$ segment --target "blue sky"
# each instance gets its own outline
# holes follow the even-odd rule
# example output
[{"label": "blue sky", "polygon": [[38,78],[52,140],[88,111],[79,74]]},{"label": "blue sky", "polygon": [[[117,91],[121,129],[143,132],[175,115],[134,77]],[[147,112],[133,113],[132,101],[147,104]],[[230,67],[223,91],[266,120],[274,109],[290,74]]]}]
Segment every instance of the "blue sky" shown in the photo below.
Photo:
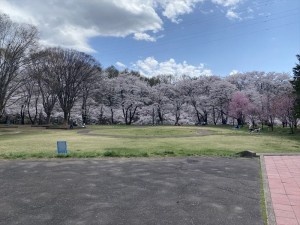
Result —
[{"label": "blue sky", "polygon": [[93,54],[101,63],[105,67],[113,65],[120,69],[127,68],[137,70],[147,76],[157,75],[161,73],[189,74],[196,76],[203,74],[212,74],[224,76],[237,72],[246,72],[255,70],[270,72],[291,72],[296,62],[295,54],[300,54],[300,0],[294,0],[172,0],[121,0],[117,1],[111,0],[88,1],[74,0],[74,4],[70,5],[56,1],[48,1],[47,5],[43,5],[37,0],[0,0],[0,12],[7,13],[14,21],[31,23],[37,26],[41,31],[41,44],[52,46],[58,45],[73,48]]},{"label": "blue sky", "polygon": [[[173,57],[178,63],[186,60],[188,64],[194,65],[198,65],[202,63],[208,68],[212,70],[213,74],[222,75],[227,75],[234,70],[245,72],[255,70],[263,71],[290,72],[296,61],[295,55],[300,53],[300,1],[296,0],[288,1],[262,1],[256,8],[254,4],[246,2],[240,6],[238,11],[242,14],[240,19],[228,19],[222,12],[222,10],[211,4],[205,4],[195,8],[194,12],[181,17],[182,21],[178,24],[165,20],[164,23],[164,30],[158,33],[164,36],[155,42],[138,42],[129,37],[123,38],[95,38],[91,43],[98,52],[95,56],[106,66],[113,64],[118,61],[128,66],[132,65],[138,60],[142,60],[150,56],[154,57],[159,62],[166,61]],[[202,8],[207,11],[212,10],[215,11],[206,15],[201,12]],[[249,12],[251,8],[255,12],[249,13]]]}]

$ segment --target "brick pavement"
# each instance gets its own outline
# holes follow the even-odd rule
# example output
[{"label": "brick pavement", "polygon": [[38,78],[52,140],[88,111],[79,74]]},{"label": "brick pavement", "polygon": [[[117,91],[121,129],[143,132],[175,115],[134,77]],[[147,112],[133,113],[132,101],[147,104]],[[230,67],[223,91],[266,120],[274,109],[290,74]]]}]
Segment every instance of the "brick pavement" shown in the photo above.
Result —
[{"label": "brick pavement", "polygon": [[277,225],[300,225],[300,156],[264,156],[264,158],[268,180],[272,203],[276,219]]}]

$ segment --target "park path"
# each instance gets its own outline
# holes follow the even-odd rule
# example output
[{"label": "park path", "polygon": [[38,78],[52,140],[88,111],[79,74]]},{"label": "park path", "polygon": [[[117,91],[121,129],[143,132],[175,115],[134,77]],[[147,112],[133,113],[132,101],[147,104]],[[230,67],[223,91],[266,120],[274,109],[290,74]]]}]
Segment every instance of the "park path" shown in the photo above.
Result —
[{"label": "park path", "polygon": [[277,225],[300,225],[300,155],[296,156],[264,156],[265,164],[272,204]]},{"label": "park path", "polygon": [[[213,133],[213,132],[206,130],[199,130],[196,134],[180,135],[161,135],[157,136],[153,135],[133,135],[107,134],[96,133],[92,133],[93,130],[89,130],[83,129],[85,130],[80,130],[76,133],[83,135],[94,136],[99,136],[117,138],[144,138],[148,139],[155,138],[184,138],[195,137],[212,135]],[[144,128],[142,127],[137,127],[137,129],[140,128]]]}]

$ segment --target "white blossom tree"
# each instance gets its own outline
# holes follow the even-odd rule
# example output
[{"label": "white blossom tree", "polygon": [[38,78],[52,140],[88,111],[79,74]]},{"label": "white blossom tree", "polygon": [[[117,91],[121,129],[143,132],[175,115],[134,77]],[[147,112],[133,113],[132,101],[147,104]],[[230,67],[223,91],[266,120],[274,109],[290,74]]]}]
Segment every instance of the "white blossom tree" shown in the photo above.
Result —
[{"label": "white blossom tree", "polygon": [[122,111],[124,122],[127,125],[131,125],[134,120],[137,113],[137,110],[142,108],[148,100],[148,88],[145,82],[141,81],[141,79],[137,77],[130,75],[120,75],[117,79],[116,77],[117,83],[117,95],[119,96],[121,109]]},{"label": "white blossom tree", "polygon": [[223,125],[227,124],[228,120],[228,113],[229,103],[232,95],[237,89],[234,85],[223,79],[224,80],[217,80],[211,83],[211,88],[209,98],[210,96],[210,104],[213,123],[216,125],[220,119]]},{"label": "white blossom tree", "polygon": [[156,117],[157,119],[157,123],[162,125],[167,120],[166,115],[171,112],[171,107],[170,100],[168,94],[169,91],[172,86],[171,84],[161,83],[159,85],[153,86],[149,96],[152,102],[152,124],[154,125],[156,121]]}]

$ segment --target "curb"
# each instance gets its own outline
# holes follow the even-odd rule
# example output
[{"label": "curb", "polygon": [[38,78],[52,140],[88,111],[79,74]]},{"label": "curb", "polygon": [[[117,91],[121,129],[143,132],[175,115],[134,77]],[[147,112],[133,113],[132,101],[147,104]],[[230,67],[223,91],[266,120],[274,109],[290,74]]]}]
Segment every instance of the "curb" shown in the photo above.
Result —
[{"label": "curb", "polygon": [[[272,203],[270,190],[269,187],[268,179],[266,171],[265,163],[264,158],[264,154],[260,154],[260,159],[261,167],[263,182],[264,191],[267,217],[267,224],[270,225],[277,225],[274,211]],[[268,155],[267,153],[266,155]]]},{"label": "curb", "polygon": [[300,153],[256,153],[256,155],[261,157],[266,156],[300,156]]}]

